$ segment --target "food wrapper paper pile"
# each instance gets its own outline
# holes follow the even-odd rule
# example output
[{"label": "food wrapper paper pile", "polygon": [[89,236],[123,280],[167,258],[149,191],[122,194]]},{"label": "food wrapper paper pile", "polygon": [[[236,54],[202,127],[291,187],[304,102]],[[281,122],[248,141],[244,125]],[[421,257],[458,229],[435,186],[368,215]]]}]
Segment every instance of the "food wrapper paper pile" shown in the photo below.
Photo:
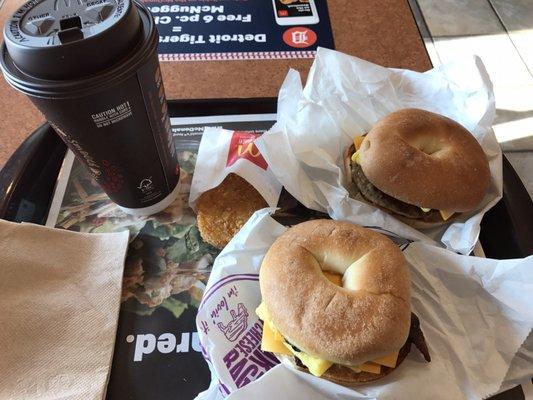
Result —
[{"label": "food wrapper paper pile", "polygon": [[422,242],[412,242],[401,246],[410,267],[412,283],[412,310],[419,317],[432,360],[427,364],[414,346],[406,360],[388,376],[376,382],[354,389],[349,389],[277,363],[273,355],[260,350],[262,324],[254,312],[261,300],[258,276],[263,257],[271,245],[287,228],[274,220],[270,215],[274,209],[266,209],[256,212],[216,259],[197,317],[197,327],[204,354],[212,373],[212,383],[209,389],[198,396],[198,400],[231,399],[373,399],[410,399],[421,398],[444,399],[481,399],[509,386],[511,378],[515,383],[533,375],[533,365],[523,359],[530,353],[524,349],[517,353],[533,327],[533,258],[500,261],[454,254],[444,249]]},{"label": "food wrapper paper pile", "polygon": [[[491,83],[480,59],[476,57],[444,65],[424,73],[386,68],[331,50],[319,48],[304,89],[298,72],[290,70],[279,92],[277,124],[255,142],[277,178],[290,193],[309,208],[330,213],[331,217],[369,226],[378,226],[408,239],[440,242],[448,249],[468,255],[477,241],[482,215],[502,197],[502,174],[501,151],[491,127],[495,112],[494,98]],[[375,207],[350,198],[343,184],[345,178],[343,156],[345,149],[353,143],[353,138],[368,132],[379,119],[392,112],[403,108],[418,108],[442,114],[460,123],[472,133],[481,145],[488,158],[492,178],[489,190],[478,209],[442,227],[419,232]]]}]

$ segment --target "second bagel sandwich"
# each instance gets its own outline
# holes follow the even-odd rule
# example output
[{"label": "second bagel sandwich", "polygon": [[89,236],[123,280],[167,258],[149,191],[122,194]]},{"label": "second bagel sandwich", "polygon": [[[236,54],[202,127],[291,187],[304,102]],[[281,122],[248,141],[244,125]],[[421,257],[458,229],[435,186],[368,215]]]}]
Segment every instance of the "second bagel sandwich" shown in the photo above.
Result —
[{"label": "second bagel sandwich", "polygon": [[385,236],[350,223],[330,220],[313,220],[293,226],[276,240],[266,254],[261,266],[259,277],[262,301],[256,312],[263,323],[262,350],[273,352],[281,361],[319,377],[350,387],[376,380],[388,374],[401,364],[409,352],[412,343],[420,349],[426,360],[430,360],[428,350],[416,316],[411,313],[409,272],[406,261],[400,249]]},{"label": "second bagel sandwich", "polygon": [[429,228],[441,225],[463,213],[475,210],[486,194],[490,181],[490,171],[488,162],[482,147],[468,130],[458,123],[444,116],[420,109],[402,109],[383,117],[366,135],[355,137],[353,145],[346,149],[344,156],[347,181],[346,186],[352,197],[366,202],[378,207],[415,228]]}]

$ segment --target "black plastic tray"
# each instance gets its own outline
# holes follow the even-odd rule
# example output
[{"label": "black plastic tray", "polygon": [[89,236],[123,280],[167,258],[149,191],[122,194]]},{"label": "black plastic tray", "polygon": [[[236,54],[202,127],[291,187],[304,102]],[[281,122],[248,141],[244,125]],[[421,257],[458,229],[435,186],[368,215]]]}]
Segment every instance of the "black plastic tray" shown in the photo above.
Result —
[{"label": "black plastic tray", "polygon": [[[12,221],[44,224],[48,213],[59,171],[67,148],[48,124],[44,124],[29,136],[8,161],[0,173],[0,218]],[[527,257],[533,253],[533,204],[529,195],[509,162],[503,157],[503,197],[485,216],[481,225],[480,241],[487,257],[502,259]],[[213,99],[186,101],[169,101],[169,112],[172,117],[241,114],[276,113],[276,98],[262,98],[260,99],[231,99],[217,100]],[[521,388],[517,387],[492,398],[500,400],[525,399]]]}]

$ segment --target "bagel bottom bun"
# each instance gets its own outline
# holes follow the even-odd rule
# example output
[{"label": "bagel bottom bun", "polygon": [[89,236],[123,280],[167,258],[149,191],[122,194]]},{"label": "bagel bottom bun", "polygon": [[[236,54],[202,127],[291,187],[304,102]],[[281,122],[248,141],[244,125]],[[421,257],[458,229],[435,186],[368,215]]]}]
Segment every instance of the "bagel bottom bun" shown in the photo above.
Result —
[{"label": "bagel bottom bun", "polygon": [[[374,373],[363,371],[357,372],[350,368],[337,364],[332,365],[321,377],[322,378],[347,387],[355,387],[378,380],[388,375],[401,365],[409,353],[413,344],[420,351],[427,362],[431,360],[425,339],[421,330],[418,318],[415,314],[412,314],[409,336],[403,347],[399,351],[395,367],[381,366],[380,373]],[[283,354],[275,353],[276,357],[284,364],[305,372],[309,372],[305,366],[294,356]]]},{"label": "bagel bottom bun", "polygon": [[309,221],[293,226],[276,239],[264,257],[259,274],[262,302],[255,312],[263,322],[262,350],[272,352],[284,363],[322,378],[350,387],[376,380],[387,375],[400,365],[409,352],[413,342],[429,362],[429,356],[418,320],[411,312],[411,285],[407,263],[399,247],[383,235],[350,223],[323,219]]},{"label": "bagel bottom bun", "polygon": [[[355,387],[378,380],[388,375],[397,368],[405,359],[410,351],[412,342],[409,338],[399,352],[395,367],[381,366],[379,373],[375,373],[363,371],[358,372],[345,366],[338,364],[334,364],[320,377],[322,378],[347,387]],[[298,358],[284,354],[274,354],[284,364],[305,372],[309,372],[307,368],[300,362]]]},{"label": "bagel bottom bun", "polygon": [[427,210],[411,204],[406,203],[391,196],[381,191],[368,180],[358,162],[352,160],[352,157],[356,151],[354,144],[346,149],[344,156],[346,177],[348,181],[345,186],[352,198],[372,205],[392,215],[406,224],[418,229],[428,229],[444,225],[460,217],[461,213],[454,213],[450,215],[443,214],[438,210],[431,209]]}]

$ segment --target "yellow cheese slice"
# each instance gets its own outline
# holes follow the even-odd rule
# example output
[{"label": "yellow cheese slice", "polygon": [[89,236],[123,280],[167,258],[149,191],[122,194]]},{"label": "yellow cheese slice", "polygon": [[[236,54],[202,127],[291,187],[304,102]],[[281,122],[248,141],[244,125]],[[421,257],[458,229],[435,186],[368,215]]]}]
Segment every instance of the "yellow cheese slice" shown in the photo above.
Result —
[{"label": "yellow cheese slice", "polygon": [[291,353],[284,344],[283,340],[276,340],[274,333],[270,328],[269,324],[264,323],[263,328],[263,332],[261,344],[261,350],[271,352],[284,354],[291,355]]},{"label": "yellow cheese slice", "polygon": [[442,210],[439,210],[440,213],[444,221],[448,220],[453,214],[455,214],[454,212],[450,212]]},{"label": "yellow cheese slice", "polygon": [[284,338],[275,326],[268,311],[264,302],[261,302],[261,303],[257,308],[255,311],[257,316],[264,322],[264,325],[268,325],[273,334],[275,340],[278,341],[283,341]]},{"label": "yellow cheese slice", "polygon": [[[311,356],[303,352],[297,352],[286,342],[281,334],[275,327],[263,301],[256,310],[256,313],[260,319],[264,321],[261,345],[261,350],[271,352],[295,356],[304,364],[313,375],[320,376],[334,364],[329,361]],[[357,372],[364,371],[377,374],[381,372],[381,365],[391,367],[395,367],[397,360],[398,352],[386,356],[357,366],[349,367]],[[334,283],[340,286],[342,285],[342,276],[324,271],[325,276]]]},{"label": "yellow cheese slice", "polygon": [[333,283],[338,286],[342,286],[342,276],[338,274],[332,273],[327,271],[323,271],[323,273],[326,277],[327,279]]},{"label": "yellow cheese slice", "polygon": [[381,366],[373,363],[374,362],[368,362],[358,366],[358,368],[362,370],[363,371],[372,373],[376,374],[380,374],[381,372]]},{"label": "yellow cheese slice", "polygon": [[267,309],[266,310],[266,305],[264,302],[260,302],[262,303],[256,308],[255,312],[256,314],[261,320],[266,321],[271,318],[270,317],[270,316]]},{"label": "yellow cheese slice", "polygon": [[359,151],[357,151],[351,156],[351,160],[356,163],[358,164],[360,163],[359,156]]},{"label": "yellow cheese slice", "polygon": [[[448,220],[451,216],[455,214],[455,212],[450,212],[442,210],[438,210],[441,215],[441,216],[444,221]],[[431,208],[418,207],[422,210],[422,211],[427,213],[427,212],[431,211]],[[354,161],[355,163],[355,160]]]},{"label": "yellow cheese slice", "polygon": [[333,363],[322,359],[316,358],[307,354],[303,352],[296,352],[288,343],[284,343],[288,350],[304,364],[308,369],[310,373],[314,375],[319,377],[333,365]]},{"label": "yellow cheese slice", "polygon": [[372,362],[368,362],[363,364],[349,367],[351,369],[358,373],[362,371],[363,371],[376,374],[380,374],[381,372],[381,366],[373,363]]},{"label": "yellow cheese slice", "polygon": [[362,136],[355,136],[353,139],[354,146],[357,151],[360,147],[364,139],[364,137]]},{"label": "yellow cheese slice", "polygon": [[385,366],[392,368],[396,367],[396,365],[398,357],[399,352],[396,352],[383,357],[382,357],[372,360],[373,363]]}]

